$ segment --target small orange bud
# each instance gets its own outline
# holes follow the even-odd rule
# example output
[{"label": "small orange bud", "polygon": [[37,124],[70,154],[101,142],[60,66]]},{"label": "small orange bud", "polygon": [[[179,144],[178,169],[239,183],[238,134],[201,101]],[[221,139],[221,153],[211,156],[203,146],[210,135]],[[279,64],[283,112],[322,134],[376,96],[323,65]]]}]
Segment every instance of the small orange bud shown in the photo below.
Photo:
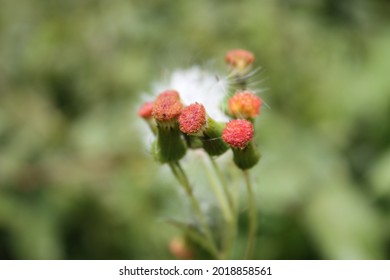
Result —
[{"label": "small orange bud", "polygon": [[260,98],[250,91],[244,91],[242,92],[237,92],[234,96],[229,99],[229,109],[231,114],[236,117],[243,118],[255,118],[260,112],[260,108],[262,104],[262,100]]},{"label": "small orange bud", "polygon": [[148,119],[152,117],[153,102],[145,102],[140,108],[138,112],[138,115],[143,118],[146,119]]},{"label": "small orange bud", "polygon": [[225,60],[227,64],[234,68],[236,68],[241,71],[248,67],[249,66],[254,62],[255,58],[255,57],[252,52],[242,49],[234,49],[229,51],[228,51],[225,57]]},{"label": "small orange bud", "polygon": [[178,120],[180,129],[183,133],[190,134],[195,134],[201,131],[202,129],[206,124],[206,112],[204,106],[198,103],[194,103],[184,108]]},{"label": "small orange bud", "polygon": [[222,139],[228,144],[234,148],[244,149],[249,143],[253,139],[254,133],[254,128],[252,123],[246,120],[240,119],[236,119],[238,120],[233,120],[228,123],[222,133]]},{"label": "small orange bud", "polygon": [[160,94],[157,98],[153,104],[152,113],[153,117],[160,122],[171,121],[179,116],[183,108],[183,106],[180,100],[180,97],[178,92],[174,90],[167,90]]},{"label": "small orange bud", "polygon": [[189,247],[184,239],[179,237],[177,237],[172,239],[169,245],[169,248],[172,254],[179,259],[192,259],[193,257],[193,253],[191,249]]}]

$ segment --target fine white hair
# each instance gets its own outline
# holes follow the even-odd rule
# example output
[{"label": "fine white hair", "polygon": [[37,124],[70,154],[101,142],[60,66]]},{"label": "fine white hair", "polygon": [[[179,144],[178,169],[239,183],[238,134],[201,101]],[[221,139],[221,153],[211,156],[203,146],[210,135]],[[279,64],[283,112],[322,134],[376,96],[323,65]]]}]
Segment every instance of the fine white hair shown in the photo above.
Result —
[{"label": "fine white hair", "polygon": [[153,84],[153,93],[156,95],[166,90],[171,89],[178,91],[182,100],[185,105],[189,105],[196,102],[202,104],[205,108],[208,115],[217,121],[228,121],[228,118],[221,109],[221,105],[224,100],[227,93],[228,83],[226,79],[218,79],[218,74],[202,69],[198,66],[194,66],[187,69],[177,69],[170,74],[165,81],[160,81]]}]

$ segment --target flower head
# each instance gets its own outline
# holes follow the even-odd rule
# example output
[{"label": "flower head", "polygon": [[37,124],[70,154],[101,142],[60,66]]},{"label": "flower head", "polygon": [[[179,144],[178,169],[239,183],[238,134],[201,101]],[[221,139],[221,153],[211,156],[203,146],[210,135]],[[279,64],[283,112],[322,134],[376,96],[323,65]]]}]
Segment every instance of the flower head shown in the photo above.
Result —
[{"label": "flower head", "polygon": [[252,123],[246,120],[240,119],[236,119],[238,120],[233,120],[228,123],[222,133],[222,139],[228,144],[234,148],[244,149],[249,143],[253,139],[254,133],[254,128]]},{"label": "flower head", "polygon": [[201,131],[202,131],[202,129],[206,124],[206,112],[204,106],[198,103],[194,103],[184,108],[178,120],[180,129],[183,133],[190,134],[195,134]]},{"label": "flower head", "polygon": [[174,90],[166,90],[158,96],[153,104],[152,113],[153,117],[159,122],[168,122],[173,120],[177,118],[180,114],[183,108],[183,106],[180,100],[180,97],[178,92]]},{"label": "flower head", "polygon": [[262,100],[251,91],[244,91],[240,92],[237,92],[234,96],[229,99],[229,109],[231,114],[236,117],[245,118],[254,118],[259,114],[261,105],[262,105]]},{"label": "flower head", "polygon": [[246,120],[242,119],[236,119],[238,120],[233,120],[228,123],[223,131],[222,135],[222,139],[228,144],[232,147],[233,153],[233,160],[237,167],[243,170],[246,170],[251,168],[257,164],[260,158],[260,154],[256,148],[254,142],[252,141],[254,134],[254,128],[252,123]]},{"label": "flower head", "polygon": [[242,49],[235,49],[228,51],[225,57],[225,62],[233,68],[236,68],[237,70],[242,71],[253,63],[255,59],[255,57],[252,52]]},{"label": "flower head", "polygon": [[141,117],[145,119],[148,119],[152,117],[153,103],[154,102],[146,102],[139,108],[138,115]]}]

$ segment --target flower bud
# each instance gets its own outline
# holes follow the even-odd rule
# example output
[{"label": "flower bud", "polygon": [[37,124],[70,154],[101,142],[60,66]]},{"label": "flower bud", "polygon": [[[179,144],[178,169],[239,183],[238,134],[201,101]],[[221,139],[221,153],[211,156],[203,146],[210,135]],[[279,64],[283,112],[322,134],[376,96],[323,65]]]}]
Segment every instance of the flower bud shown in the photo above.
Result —
[{"label": "flower bud", "polygon": [[140,108],[138,112],[138,115],[143,118],[146,119],[152,118],[153,102],[145,102]]},{"label": "flower bud", "polygon": [[160,162],[170,162],[180,160],[185,154],[186,150],[186,146],[181,136],[177,120],[183,108],[178,91],[172,90],[167,90],[159,95],[153,104],[152,115],[156,121],[157,125],[157,142],[154,153],[157,154],[156,158],[158,158]]},{"label": "flower bud", "polygon": [[249,169],[256,165],[260,158],[260,155],[255,146],[253,142],[254,130],[253,124],[247,120],[237,119],[238,120],[233,120],[228,123],[222,133],[222,138],[227,144],[231,146],[233,153],[233,159],[235,163],[240,169],[244,170]]},{"label": "flower bud", "polygon": [[246,72],[246,70],[250,68],[255,59],[254,54],[246,50],[240,49],[234,49],[229,51],[228,51],[225,57],[225,60],[228,65],[233,69],[240,73],[245,72]]},{"label": "flower bud", "polygon": [[185,134],[194,136],[199,136],[203,143],[203,147],[208,154],[214,156],[220,155],[224,153],[229,148],[221,139],[222,132],[223,126],[215,121],[207,115],[204,106],[198,103],[194,103],[184,108],[179,118],[179,122],[180,130]]},{"label": "flower bud", "polygon": [[262,100],[251,91],[238,91],[234,96],[229,99],[229,112],[233,117],[237,118],[252,119],[256,117],[260,112],[260,108],[262,104]]},{"label": "flower bud", "polygon": [[205,130],[207,121],[206,116],[206,112],[204,106],[198,103],[194,103],[184,108],[178,120],[180,129],[182,132],[191,135],[202,135],[204,130]]},{"label": "flower bud", "polygon": [[148,124],[153,133],[155,134],[157,133],[157,129],[156,124],[153,118],[152,113],[153,106],[153,102],[145,102],[140,108],[138,112],[138,115],[145,120]]},{"label": "flower bud", "polygon": [[174,90],[167,90],[160,94],[157,98],[153,104],[152,112],[152,116],[155,118],[156,122],[162,126],[168,126],[172,125],[174,126],[177,122],[177,118],[180,114],[183,108],[183,106],[180,100],[180,97],[178,92]]}]

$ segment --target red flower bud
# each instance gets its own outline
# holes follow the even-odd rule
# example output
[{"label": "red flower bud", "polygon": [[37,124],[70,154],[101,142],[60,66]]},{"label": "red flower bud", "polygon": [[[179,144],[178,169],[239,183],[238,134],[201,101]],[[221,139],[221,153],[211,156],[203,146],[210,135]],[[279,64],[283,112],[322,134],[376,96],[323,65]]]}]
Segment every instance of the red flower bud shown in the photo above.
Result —
[{"label": "red flower bud", "polygon": [[138,112],[138,115],[143,118],[146,119],[148,119],[152,117],[153,102],[145,102],[140,108]]},{"label": "red flower bud", "polygon": [[254,118],[259,114],[261,105],[262,105],[262,101],[260,98],[250,91],[244,91],[242,92],[237,92],[234,96],[229,99],[229,106],[230,112],[233,116],[241,118]]},{"label": "red flower bud", "polygon": [[254,128],[252,123],[246,120],[240,119],[236,119],[238,120],[233,120],[228,123],[222,133],[222,139],[228,144],[234,148],[244,149],[249,143],[253,139],[254,133]]},{"label": "red flower bud", "polygon": [[234,49],[232,50],[227,52],[226,57],[225,55],[225,60],[227,63],[229,65],[240,70],[242,70],[249,66],[253,63],[255,59],[254,54],[246,50],[240,49]]},{"label": "red flower bud", "polygon": [[198,103],[194,103],[184,108],[178,120],[180,129],[183,133],[190,134],[195,134],[202,130],[206,123],[206,112],[204,106]]},{"label": "red flower bud", "polygon": [[180,97],[178,92],[174,90],[167,90],[160,94],[155,101],[153,105],[152,114],[155,119],[160,122],[171,121],[179,116],[183,108],[183,106],[180,100]]}]

